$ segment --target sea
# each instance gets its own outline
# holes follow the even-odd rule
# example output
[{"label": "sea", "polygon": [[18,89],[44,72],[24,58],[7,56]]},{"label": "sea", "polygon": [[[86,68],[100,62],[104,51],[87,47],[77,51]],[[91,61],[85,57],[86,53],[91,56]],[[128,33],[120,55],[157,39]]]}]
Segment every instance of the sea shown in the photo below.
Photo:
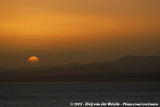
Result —
[{"label": "sea", "polygon": [[131,106],[138,107],[160,107],[160,83],[158,82],[125,82],[115,82],[95,83],[97,82],[91,83],[78,83],[74,82],[66,83],[55,83],[49,82],[51,83],[0,83],[0,107],[133,107]]}]

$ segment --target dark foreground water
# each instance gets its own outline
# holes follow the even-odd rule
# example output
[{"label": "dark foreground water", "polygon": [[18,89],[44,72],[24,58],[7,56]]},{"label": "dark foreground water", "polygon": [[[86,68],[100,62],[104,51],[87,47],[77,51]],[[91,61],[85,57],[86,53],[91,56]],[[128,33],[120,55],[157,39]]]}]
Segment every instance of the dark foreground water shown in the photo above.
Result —
[{"label": "dark foreground water", "polygon": [[[106,104],[111,104],[108,102],[117,102],[121,104],[118,106],[125,106],[127,107],[129,105],[123,105],[123,103],[160,103],[160,83],[0,83],[0,107],[72,107],[89,107],[93,106],[98,107],[114,107]],[[94,106],[97,104],[103,104],[101,105]]]}]

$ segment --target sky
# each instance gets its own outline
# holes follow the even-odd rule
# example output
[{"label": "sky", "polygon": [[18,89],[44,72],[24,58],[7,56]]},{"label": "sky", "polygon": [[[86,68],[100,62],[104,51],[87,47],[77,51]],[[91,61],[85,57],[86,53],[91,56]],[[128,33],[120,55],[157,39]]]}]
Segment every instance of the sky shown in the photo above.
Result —
[{"label": "sky", "polygon": [[37,56],[40,60],[39,66],[56,65],[73,63],[77,62],[82,63],[101,62],[109,60],[114,60],[127,55],[138,55],[142,56],[151,55],[160,55],[160,0],[0,0],[0,67],[21,67],[30,66],[27,61],[28,58],[32,56]]}]

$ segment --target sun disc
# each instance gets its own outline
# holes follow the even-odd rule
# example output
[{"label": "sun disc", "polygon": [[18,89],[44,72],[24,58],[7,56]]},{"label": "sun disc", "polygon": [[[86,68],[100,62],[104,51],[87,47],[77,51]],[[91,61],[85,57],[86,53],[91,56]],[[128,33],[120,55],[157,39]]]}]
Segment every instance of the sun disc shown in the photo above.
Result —
[{"label": "sun disc", "polygon": [[28,62],[30,63],[34,63],[32,64],[37,63],[39,62],[39,58],[35,56],[31,56],[33,57],[28,58]]}]

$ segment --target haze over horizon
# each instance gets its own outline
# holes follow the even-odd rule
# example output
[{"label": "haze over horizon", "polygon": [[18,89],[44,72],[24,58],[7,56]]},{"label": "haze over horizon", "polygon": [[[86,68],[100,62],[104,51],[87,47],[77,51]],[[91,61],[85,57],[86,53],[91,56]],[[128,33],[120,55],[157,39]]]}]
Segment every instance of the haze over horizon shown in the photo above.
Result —
[{"label": "haze over horizon", "polygon": [[86,63],[94,62],[99,61],[101,62],[109,60],[114,60],[124,56],[131,55],[145,56],[148,55],[160,55],[160,1],[158,0],[112,0],[52,0],[47,0],[43,1],[39,0],[0,0],[0,11],[1,15],[0,20],[0,67],[19,67],[28,66],[27,59],[32,56],[37,56],[40,60],[40,66],[51,65],[66,64],[75,62]]}]

